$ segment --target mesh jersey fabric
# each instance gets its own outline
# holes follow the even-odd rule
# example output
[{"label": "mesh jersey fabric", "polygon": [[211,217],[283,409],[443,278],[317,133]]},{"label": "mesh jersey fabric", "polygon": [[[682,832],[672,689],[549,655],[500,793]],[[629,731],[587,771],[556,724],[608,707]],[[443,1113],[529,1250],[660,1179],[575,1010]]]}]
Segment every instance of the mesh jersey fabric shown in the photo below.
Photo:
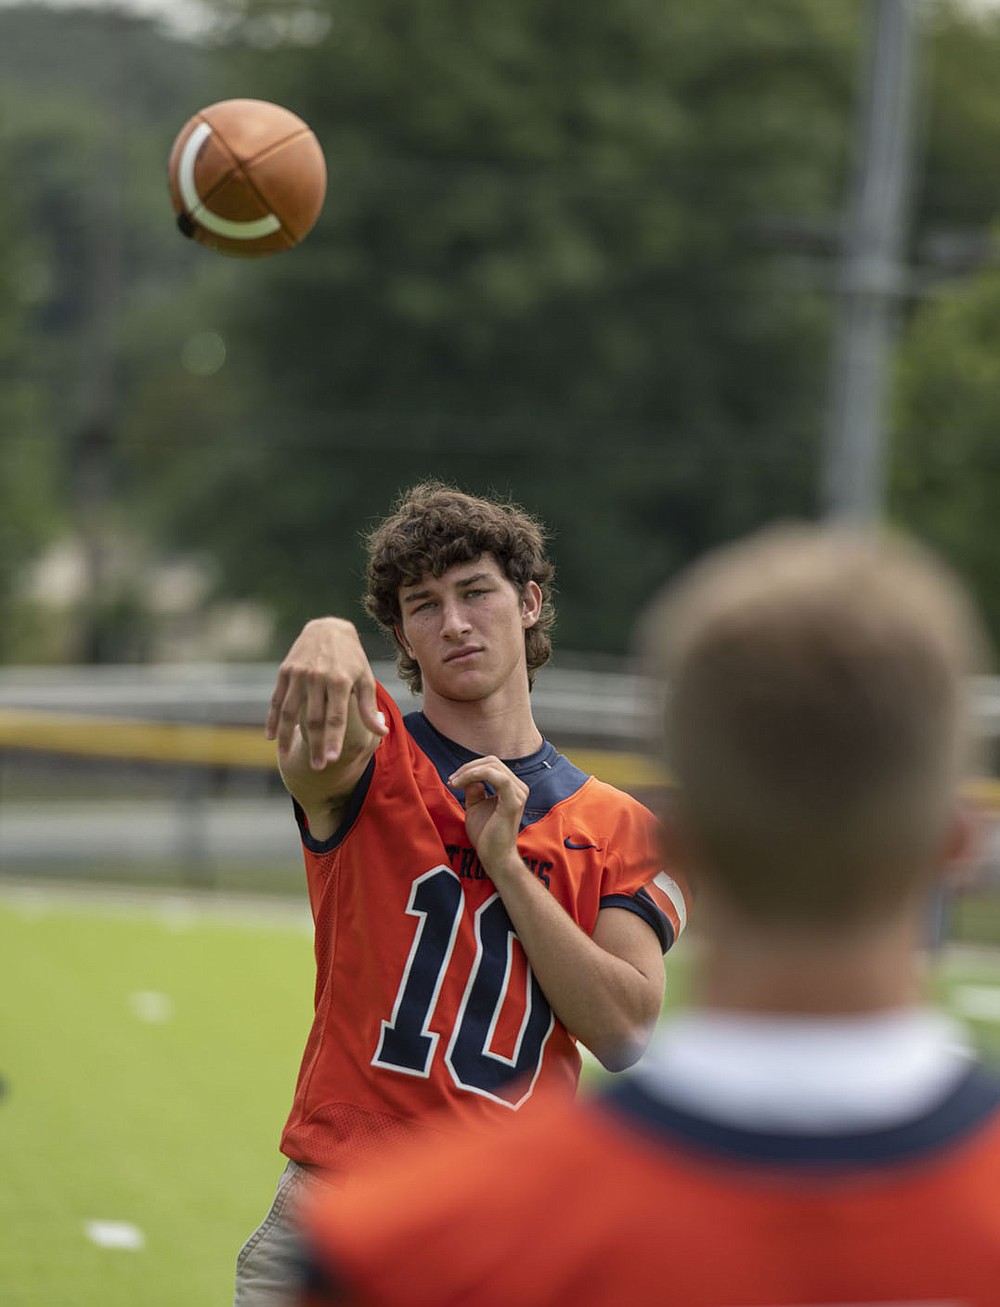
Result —
[{"label": "mesh jersey fabric", "polygon": [[[506,912],[466,836],[463,805],[444,780],[470,753],[439,735],[420,713],[405,718],[381,686],[377,700],[389,727],[336,833],[323,843],[312,838],[301,810],[297,810],[315,930],[316,981],[313,1018],[281,1147],[288,1158],[304,1164],[345,1170],[416,1123],[485,1118],[529,1107],[540,1088],[575,1090],[581,1063],[575,1041],[554,1016],[526,961]],[[667,949],[680,931],[686,914],[682,891],[661,869],[656,823],[650,811],[628,795],[580,771],[546,742],[535,754],[508,763],[531,789],[517,846],[526,864],[584,931],[592,932],[602,907],[624,908],[642,915]]]}]

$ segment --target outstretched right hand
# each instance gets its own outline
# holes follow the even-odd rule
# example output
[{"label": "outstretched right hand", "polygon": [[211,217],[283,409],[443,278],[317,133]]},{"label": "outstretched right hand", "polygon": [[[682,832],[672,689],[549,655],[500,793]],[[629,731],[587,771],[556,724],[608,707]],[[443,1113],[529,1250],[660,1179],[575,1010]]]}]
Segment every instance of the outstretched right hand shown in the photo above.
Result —
[{"label": "outstretched right hand", "polygon": [[287,755],[293,743],[296,725],[300,726],[312,768],[320,770],[340,758],[347,732],[351,699],[355,697],[362,724],[379,737],[386,736],[388,728],[377,706],[375,678],[354,625],[345,619],[326,617],[309,621],[291,647],[280,668],[267,719],[266,738],[277,740],[279,755]]}]

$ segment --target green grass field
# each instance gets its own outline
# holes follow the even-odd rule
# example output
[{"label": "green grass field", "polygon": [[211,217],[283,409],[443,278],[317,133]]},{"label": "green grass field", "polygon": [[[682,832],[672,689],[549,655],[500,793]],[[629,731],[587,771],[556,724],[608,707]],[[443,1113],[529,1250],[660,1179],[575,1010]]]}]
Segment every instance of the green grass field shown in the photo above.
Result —
[{"label": "green grass field", "polygon": [[[282,1164],[276,1148],[309,1019],[312,981],[311,941],[302,916],[277,905],[254,911],[223,905],[198,909],[171,897],[80,900],[0,891],[0,946],[5,990],[0,1021],[0,1073],[8,1088],[0,1107],[0,1302],[9,1307],[220,1307],[231,1300],[232,1268],[238,1246],[264,1213]],[[1000,1059],[1000,951],[966,947],[949,955],[939,971],[941,988],[968,1017],[986,1051]],[[105,1237],[141,1233],[141,1247],[117,1247],[95,1242],[94,1222],[126,1223],[103,1228]],[[682,970],[681,952],[671,965]]]},{"label": "green grass field", "polygon": [[[37,897],[0,896],[0,952],[5,990],[0,1021],[0,1073],[8,1088],[0,1107],[0,1301],[9,1307],[212,1307],[231,1301],[233,1263],[240,1243],[263,1216],[283,1163],[276,1146],[309,1021],[312,979],[310,934],[278,907],[270,920],[258,915],[193,911],[175,902],[77,906]],[[124,1222],[142,1232],[140,1250],[102,1246],[87,1234],[90,1222]]]}]

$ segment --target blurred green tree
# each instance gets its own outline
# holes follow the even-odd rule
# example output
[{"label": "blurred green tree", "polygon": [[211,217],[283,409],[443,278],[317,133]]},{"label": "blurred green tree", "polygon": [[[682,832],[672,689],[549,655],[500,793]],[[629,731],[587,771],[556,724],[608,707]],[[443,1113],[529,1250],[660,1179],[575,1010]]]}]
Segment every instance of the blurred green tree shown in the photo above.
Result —
[{"label": "blurred green tree", "polygon": [[941,551],[969,581],[983,606],[994,636],[1000,635],[1000,544],[996,524],[1000,511],[1000,271],[991,268],[956,289],[928,301],[916,316],[901,353],[898,371],[891,506],[896,520]]},{"label": "blurred green tree", "polygon": [[5,374],[0,496],[10,499],[1,530],[17,542],[4,549],[0,590],[12,593],[28,559],[57,537],[74,548],[87,580],[68,628],[43,634],[26,628],[31,608],[22,606],[0,640],[0,657],[66,657],[105,661],[135,653],[134,569],[115,569],[110,562],[131,528],[147,536],[148,498],[134,504],[121,420],[136,390],[128,364],[142,353],[144,374],[161,352],[196,329],[196,288],[222,270],[192,265],[173,225],[166,193],[165,157],[172,135],[215,82],[210,53],[168,36],[155,25],[117,11],[58,11],[31,5],[0,10],[0,167],[9,183],[0,187],[0,283],[0,352]]},{"label": "blurred green tree", "polygon": [[[825,384],[826,299],[822,283],[798,260],[760,248],[753,223],[768,212],[828,215],[840,196],[856,75],[857,2],[714,0],[697,5],[585,0],[423,0],[348,0],[308,4],[218,2],[227,30],[226,91],[285,102],[314,126],[327,153],[331,183],[325,213],[301,250],[240,269],[225,330],[228,364],[213,388],[235,390],[243,406],[238,428],[220,423],[210,449],[199,437],[173,527],[177,541],[199,540],[223,560],[228,585],[274,603],[286,632],[317,608],[356,612],[361,530],[412,479],[429,475],[514,495],[551,524],[560,579],[560,646],[571,649],[622,651],[637,608],[667,571],[705,546],[776,514],[810,511],[814,501],[817,419]],[[141,405],[128,424],[138,448],[165,448],[177,411]]]},{"label": "blurred green tree", "polygon": [[997,223],[1000,212],[1000,99],[995,92],[995,73],[1000,46],[1000,13],[985,11],[972,15],[955,6],[940,6],[934,15],[930,97],[933,108],[927,119],[926,154],[919,203],[922,220],[915,256],[924,263],[919,288],[899,351],[893,424],[890,508],[894,520],[938,548],[969,581],[985,611],[995,640],[1000,638],[1000,542],[994,525],[1000,516],[1000,248]]},{"label": "blurred green tree", "polygon": [[42,420],[42,395],[33,364],[30,338],[26,328],[31,304],[39,292],[36,262],[13,205],[20,194],[5,135],[0,134],[0,193],[12,198],[0,211],[0,660],[20,657],[30,649],[30,633],[26,628],[26,609],[22,602],[26,568],[52,531],[56,514],[55,457]]},{"label": "blurred green tree", "polygon": [[[1,591],[43,537],[61,526],[89,543],[96,600],[81,617],[76,656],[105,658],[141,651],[127,628],[144,603],[101,573],[101,542],[110,530],[155,552],[203,550],[228,597],[253,596],[275,606],[284,636],[316,609],[359,614],[360,533],[411,480],[430,475],[518,497],[551,525],[560,586],[560,649],[619,652],[649,590],[696,552],[773,516],[814,512],[827,382],[829,290],[858,80],[862,0],[703,0],[697,6],[587,0],[421,0],[212,0],[217,29],[199,46],[120,13],[0,9],[0,167],[18,182],[0,191],[0,359],[8,377],[1,470],[26,524],[8,554]],[[263,262],[228,260],[178,239],[166,199],[163,165],[175,132],[196,107],[235,94],[283,101],[313,124],[326,150],[331,182],[324,216],[300,250]],[[926,165],[920,181],[914,255],[968,273],[967,229],[983,230],[996,210],[1000,113],[994,87],[1000,30],[951,1],[927,9]],[[988,361],[990,278],[916,308],[904,359],[892,502],[896,516],[938,535],[960,559],[987,546],[958,536],[986,491],[988,381],[982,381],[982,433],[952,457],[969,471],[937,492],[942,450],[927,435],[922,387],[947,389],[950,353]]]}]

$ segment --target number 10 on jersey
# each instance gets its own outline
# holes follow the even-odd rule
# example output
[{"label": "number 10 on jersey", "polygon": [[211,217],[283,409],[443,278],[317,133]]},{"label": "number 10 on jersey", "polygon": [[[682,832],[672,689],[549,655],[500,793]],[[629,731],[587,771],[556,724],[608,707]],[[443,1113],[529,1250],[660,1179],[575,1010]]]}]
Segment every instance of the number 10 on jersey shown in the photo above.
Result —
[{"label": "number 10 on jersey", "polygon": [[[530,1095],[541,1063],[544,1046],[554,1024],[553,1014],[530,967],[526,968],[525,1012],[511,1057],[492,1051],[490,1045],[512,983],[514,949],[520,947],[500,895],[494,894],[474,912],[476,952],[444,1058],[452,1079],[459,1088],[516,1108]],[[400,1073],[428,1078],[441,1036],[428,1028],[448,972],[466,903],[461,881],[451,868],[441,865],[414,880],[406,911],[418,924],[390,1017],[381,1023],[381,1037],[372,1065]]]}]

